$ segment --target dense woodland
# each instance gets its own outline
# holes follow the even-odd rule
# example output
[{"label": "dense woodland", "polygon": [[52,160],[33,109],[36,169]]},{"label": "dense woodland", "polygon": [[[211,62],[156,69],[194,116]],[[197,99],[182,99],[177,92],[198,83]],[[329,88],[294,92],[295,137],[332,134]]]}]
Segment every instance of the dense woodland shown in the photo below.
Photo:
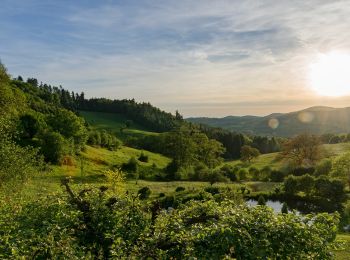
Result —
[{"label": "dense woodland", "polygon": [[[148,103],[138,103],[134,100],[112,100],[101,98],[86,99],[84,93],[78,94],[62,88],[40,83],[34,78],[23,80],[21,76],[11,79],[4,66],[0,65],[0,258],[66,259],[161,258],[190,258],[283,259],[330,259],[337,232],[350,224],[349,188],[350,184],[350,166],[349,153],[332,160],[327,158],[321,144],[347,142],[346,135],[327,135],[319,136],[304,134],[289,139],[260,136],[253,136],[186,122],[177,111],[174,115],[164,112]],[[21,194],[27,184],[39,176],[50,176],[52,167],[66,167],[79,160],[83,163],[82,155],[88,146],[115,151],[125,146],[162,154],[170,158],[170,162],[165,168],[142,166],[141,162],[148,162],[148,155],[142,152],[121,165],[112,165],[101,178],[101,185],[75,184],[70,179],[62,175],[60,179],[60,191],[43,193],[35,199],[25,199]],[[179,186],[173,193],[150,197],[152,191],[145,186],[136,193],[125,192],[125,179],[137,182],[141,179],[152,181],[172,181],[177,180],[208,183],[205,189],[191,190]],[[80,111],[104,112],[122,114],[128,118],[124,127],[115,132],[95,129],[80,116]],[[281,214],[264,205],[267,199],[312,203],[320,214],[302,215],[290,213],[286,205]],[[133,121],[156,133],[150,135],[138,136],[130,135],[123,143],[117,133],[129,128]],[[278,151],[275,161],[283,163],[281,168],[255,167],[253,163],[260,155]],[[245,182],[277,183],[272,191],[257,192],[247,187]],[[259,200],[259,206],[249,207],[243,202],[247,199]],[[236,188],[214,186],[216,183],[234,183]],[[227,162],[233,159],[240,159],[238,164],[232,165]],[[81,163],[81,173],[85,166]]]}]

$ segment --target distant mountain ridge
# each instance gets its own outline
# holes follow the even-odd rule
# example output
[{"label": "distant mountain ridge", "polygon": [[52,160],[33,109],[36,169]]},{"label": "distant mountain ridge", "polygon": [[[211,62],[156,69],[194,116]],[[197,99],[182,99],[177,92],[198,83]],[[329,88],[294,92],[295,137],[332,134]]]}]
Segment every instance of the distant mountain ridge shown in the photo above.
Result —
[{"label": "distant mountain ridge", "polygon": [[187,118],[186,120],[193,123],[209,125],[209,126],[218,127],[237,132],[259,135],[268,135],[289,137],[295,135],[306,132],[314,134],[319,134],[332,133],[336,134],[343,133],[350,133],[350,107],[341,108],[337,108],[322,106],[314,106],[303,110],[287,113],[275,113],[265,116],[228,116],[221,118],[197,117]]}]

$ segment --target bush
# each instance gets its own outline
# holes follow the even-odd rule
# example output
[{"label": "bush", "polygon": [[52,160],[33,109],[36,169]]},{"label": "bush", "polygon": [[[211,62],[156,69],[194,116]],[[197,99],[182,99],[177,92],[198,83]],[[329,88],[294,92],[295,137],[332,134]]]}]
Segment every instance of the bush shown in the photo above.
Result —
[{"label": "bush", "polygon": [[142,151],[140,155],[138,158],[139,161],[144,162],[148,162],[149,160],[149,159],[148,155],[145,155]]},{"label": "bush", "polygon": [[227,182],[229,181],[227,177],[226,177],[219,171],[211,171],[208,176],[207,179],[208,177],[207,181],[212,185],[215,183],[220,182]]},{"label": "bush", "polygon": [[[71,259],[137,259],[141,258],[164,259],[185,259],[189,256],[198,259],[222,259],[226,258],[245,259],[330,259],[334,241],[337,233],[338,215],[323,214],[300,216],[293,214],[276,214],[269,207],[249,207],[231,200],[225,200],[218,202],[199,194],[205,201],[191,200],[170,212],[157,210],[159,205],[155,205],[148,208],[137,199],[125,196],[110,197],[105,188],[81,191],[76,193],[66,186],[68,196],[60,194],[44,197],[38,201],[27,203],[20,207],[8,207],[7,203],[0,203],[0,228],[3,239],[0,244],[1,257],[5,259],[50,259],[54,258]],[[161,206],[170,207],[177,203],[172,195],[159,200]]]},{"label": "bush", "polygon": [[266,204],[266,201],[264,197],[260,195],[258,199],[258,205],[263,206],[267,205]]},{"label": "bush", "polygon": [[260,179],[259,178],[260,172],[258,168],[254,167],[250,167],[249,170],[249,175],[250,175],[252,180],[256,181]]},{"label": "bush", "polygon": [[149,187],[144,187],[142,188],[138,191],[138,195],[141,200],[143,200],[149,198],[149,197],[151,193],[151,191]]},{"label": "bush", "polygon": [[233,166],[226,164],[220,168],[220,170],[224,176],[228,178],[233,182],[238,180],[236,173],[237,171]]},{"label": "bush", "polygon": [[159,198],[165,197],[165,193],[159,193]]},{"label": "bush", "polygon": [[270,174],[270,180],[273,182],[283,182],[285,175],[282,171],[276,170],[272,170]]},{"label": "bush", "polygon": [[19,185],[21,185],[40,171],[43,164],[42,158],[38,155],[36,150],[32,148],[28,147],[21,147],[15,144],[14,142],[6,140],[0,140],[0,189],[13,187],[17,189]]},{"label": "bush", "polygon": [[329,159],[324,159],[326,160],[322,160],[318,165],[317,163],[314,174],[315,176],[328,175],[329,175],[332,169],[332,161]]},{"label": "bush", "polygon": [[247,169],[243,168],[241,168],[238,172],[239,179],[240,181],[245,180],[247,180],[248,173]]},{"label": "bush", "polygon": [[136,157],[131,157],[127,163],[123,163],[122,166],[122,170],[130,173],[134,173],[138,171],[138,164],[136,159],[134,158]]},{"label": "bush", "polygon": [[175,192],[180,192],[185,190],[185,188],[180,186],[176,188]]},{"label": "bush", "polygon": [[210,186],[211,187],[206,187],[204,190],[209,193],[213,195],[221,193],[220,192],[218,187],[214,187]]},{"label": "bush", "polygon": [[306,168],[304,167],[298,167],[294,169],[289,173],[295,176],[302,176],[307,174],[311,175],[315,172],[315,168],[313,167]]},{"label": "bush", "polygon": [[54,164],[60,163],[64,156],[69,154],[71,153],[70,148],[68,143],[60,133],[54,132],[47,131],[47,132],[41,134],[40,138],[41,140],[41,146],[40,151],[44,156],[45,160],[49,162],[56,163]]}]

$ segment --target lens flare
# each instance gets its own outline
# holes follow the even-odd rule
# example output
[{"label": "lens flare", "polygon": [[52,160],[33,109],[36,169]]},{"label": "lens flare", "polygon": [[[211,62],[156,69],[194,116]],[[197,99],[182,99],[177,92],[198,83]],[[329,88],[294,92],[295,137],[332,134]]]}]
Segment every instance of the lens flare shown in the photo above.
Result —
[{"label": "lens flare", "polygon": [[298,114],[298,118],[300,122],[304,123],[308,123],[312,122],[314,118],[314,114],[310,112],[308,112],[304,111],[306,112],[301,112]]},{"label": "lens flare", "polygon": [[270,119],[268,122],[268,126],[272,129],[277,129],[279,125],[279,120],[274,118]]}]

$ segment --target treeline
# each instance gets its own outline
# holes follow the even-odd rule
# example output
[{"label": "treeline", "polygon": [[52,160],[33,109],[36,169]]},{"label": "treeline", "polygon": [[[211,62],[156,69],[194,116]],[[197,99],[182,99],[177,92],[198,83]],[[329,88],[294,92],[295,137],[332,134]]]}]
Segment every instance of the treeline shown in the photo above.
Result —
[{"label": "treeline", "polygon": [[90,130],[88,136],[87,144],[95,146],[99,146],[111,150],[115,150],[121,145],[121,141],[113,134],[109,133],[105,130],[100,130],[102,131],[96,130]]},{"label": "treeline", "polygon": [[214,128],[209,126],[203,125],[199,125],[199,130],[206,134],[210,138],[214,139],[222,143],[226,150],[223,158],[230,159],[236,159],[240,158],[241,154],[241,148],[246,145],[253,147],[259,150],[259,152],[263,154],[268,153],[279,152],[281,148],[281,144],[285,139],[281,138],[262,136],[250,136],[239,133],[232,132],[221,128]]},{"label": "treeline", "polygon": [[[1,103],[2,116],[7,119],[3,123],[3,127],[7,128],[6,132],[2,133],[0,138],[7,140],[20,149],[32,149],[37,154],[42,156],[46,162],[56,163],[61,163],[64,157],[79,153],[84,147],[88,138],[88,131],[84,119],[78,116],[70,110],[65,109],[60,100],[59,88],[50,88],[46,85],[42,85],[36,86],[36,80],[29,78],[26,83],[19,79],[11,80],[5,68],[2,64],[0,67],[2,76],[1,81],[2,102]],[[3,156],[11,156],[11,151],[7,151]],[[46,96],[47,89],[51,89],[52,93]]]},{"label": "treeline", "polygon": [[[281,149],[281,145],[285,140],[281,138],[257,136],[249,136],[238,133],[231,132],[220,128],[213,128],[201,125],[200,126],[192,124],[184,124],[182,128],[192,135],[199,133],[206,135],[208,139],[215,140],[223,145],[224,151],[221,156],[225,159],[240,159],[242,147],[247,146],[255,148],[262,154],[268,153],[279,152]],[[164,139],[165,133],[160,135],[154,135],[139,137],[131,137],[127,139],[126,144],[133,147],[167,155],[168,155],[169,151],[163,143],[165,143]],[[180,128],[172,130],[172,134],[178,132]]]},{"label": "treeline", "polygon": [[165,112],[153,106],[149,103],[139,103],[132,99],[116,100],[112,100],[104,98],[93,98],[89,99],[83,99],[78,101],[77,106],[79,110],[122,114],[126,116],[135,122],[143,126],[152,131],[158,132],[162,132],[169,131],[173,129],[182,125],[183,121],[182,117],[177,111],[175,116],[170,113]]},{"label": "treeline", "polygon": [[[75,112],[79,110],[122,114],[152,131],[160,132],[169,131],[182,124],[183,120],[182,116],[177,111],[175,115],[163,111],[146,102],[140,103],[136,102],[134,99],[112,100],[104,98],[96,98],[86,99],[84,92],[78,93],[71,92],[63,88],[41,83],[39,84],[37,79],[33,78],[28,78],[26,82],[27,84],[23,84],[23,78],[19,76],[15,81],[20,89],[35,95],[39,97],[46,102],[64,107]],[[27,87],[29,83],[31,87]]]}]

